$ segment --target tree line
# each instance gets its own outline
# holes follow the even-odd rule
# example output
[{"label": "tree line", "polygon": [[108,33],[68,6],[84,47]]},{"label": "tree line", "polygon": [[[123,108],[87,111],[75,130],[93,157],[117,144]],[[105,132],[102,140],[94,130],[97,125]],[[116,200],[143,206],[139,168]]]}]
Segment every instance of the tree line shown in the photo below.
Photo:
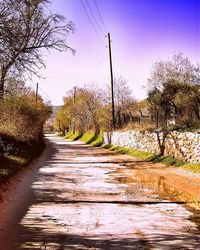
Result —
[{"label": "tree line", "polygon": [[[200,70],[199,65],[195,65],[185,56],[181,53],[176,53],[173,57],[167,60],[160,60],[154,63],[148,83],[148,98],[142,102],[137,102],[133,96],[127,82],[121,77],[114,80],[114,96],[115,110],[116,128],[119,129],[126,127],[143,129],[147,127],[152,129],[164,127],[182,128],[191,127],[200,128]],[[98,87],[92,87],[87,85],[81,88],[75,87],[63,98],[64,104],[60,110],[55,120],[55,126],[56,130],[64,132],[69,129],[73,131],[77,130],[83,132],[92,129],[97,133],[101,130],[112,130],[111,92],[109,87],[102,89]],[[146,109],[146,114],[142,111]]]},{"label": "tree line", "polygon": [[[67,95],[63,98],[64,104],[59,111],[57,116],[55,120],[55,126],[56,130],[64,132],[68,129],[73,131],[77,130],[83,132],[92,129],[98,134],[101,130],[112,130],[112,114],[111,116],[112,109],[110,92],[111,92],[110,88],[108,85],[105,90],[97,86],[86,85],[83,87],[75,87],[67,93]],[[136,102],[128,85],[127,81],[121,77],[114,79],[115,115],[116,113],[116,127],[121,128],[125,123],[129,122]]]}]

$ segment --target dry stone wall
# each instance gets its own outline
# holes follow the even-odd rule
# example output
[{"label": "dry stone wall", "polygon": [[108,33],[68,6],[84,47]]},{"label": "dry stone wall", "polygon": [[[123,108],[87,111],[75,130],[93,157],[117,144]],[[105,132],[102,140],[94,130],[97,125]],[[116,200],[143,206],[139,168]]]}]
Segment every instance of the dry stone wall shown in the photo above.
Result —
[{"label": "dry stone wall", "polygon": [[113,132],[105,133],[103,135],[105,144],[112,144],[118,146],[120,146],[137,149],[143,151],[159,154],[163,148],[164,155],[174,157],[181,160],[187,161],[193,163],[200,163],[200,133],[186,132],[181,133],[176,131],[170,132],[156,132],[130,131],[124,132],[117,131]]}]

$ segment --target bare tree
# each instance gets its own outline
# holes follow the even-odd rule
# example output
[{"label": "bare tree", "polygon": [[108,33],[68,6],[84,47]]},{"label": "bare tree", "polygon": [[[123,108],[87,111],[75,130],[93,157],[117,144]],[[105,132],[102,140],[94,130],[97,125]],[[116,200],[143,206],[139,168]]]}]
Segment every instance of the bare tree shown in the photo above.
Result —
[{"label": "bare tree", "polygon": [[[132,112],[135,107],[135,104],[136,102],[128,85],[128,82],[120,76],[120,77],[114,79],[114,93],[115,109],[115,113],[116,123],[117,127],[122,127],[131,120]],[[107,95],[107,102],[110,103],[111,103],[111,99],[110,95]],[[108,86],[109,91],[106,92],[110,93],[110,86]]]},{"label": "bare tree", "polygon": [[199,96],[200,90],[200,70],[199,65],[193,65],[191,61],[181,53],[179,53],[174,55],[171,59],[166,61],[162,60],[154,64],[153,70],[151,74],[151,78],[149,80],[149,91],[148,96],[149,106],[149,110],[153,119],[156,121],[157,126],[160,125],[174,124],[179,125],[190,126],[200,121],[200,114],[199,110],[200,104],[200,100]]},{"label": "bare tree", "polygon": [[54,49],[60,51],[66,51],[70,50],[74,52],[72,48],[68,46],[66,40],[68,33],[74,31],[74,27],[72,22],[67,22],[64,17],[50,12],[48,8],[49,0],[1,0],[0,3],[0,97],[2,97],[4,93],[4,87],[6,79],[12,76],[22,76],[25,72],[31,74],[37,74],[37,70],[41,68],[41,66],[45,66],[41,51],[43,49],[49,50],[50,49]]},{"label": "bare tree", "polygon": [[4,87],[4,95],[7,96],[22,96],[29,95],[34,92],[32,88],[28,86],[26,86],[25,82],[21,80],[18,80],[14,78],[10,78],[6,80]]},{"label": "bare tree", "polygon": [[151,75],[149,79],[148,80],[148,85],[149,91],[151,91],[155,88],[156,88],[162,91],[169,82],[186,82],[189,84],[195,84],[200,85],[200,69],[199,65],[193,65],[191,62],[183,53],[180,52],[175,54],[174,53],[173,57],[167,60],[160,60],[154,63],[152,69]]}]

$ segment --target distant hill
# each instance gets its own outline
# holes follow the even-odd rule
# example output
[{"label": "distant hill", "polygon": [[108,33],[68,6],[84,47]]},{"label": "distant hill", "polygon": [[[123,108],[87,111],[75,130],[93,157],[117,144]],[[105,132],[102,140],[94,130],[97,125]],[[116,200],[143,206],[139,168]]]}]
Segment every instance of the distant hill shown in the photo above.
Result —
[{"label": "distant hill", "polygon": [[53,112],[52,113],[50,119],[54,119],[56,117],[59,110],[62,106],[53,106],[52,109]]}]

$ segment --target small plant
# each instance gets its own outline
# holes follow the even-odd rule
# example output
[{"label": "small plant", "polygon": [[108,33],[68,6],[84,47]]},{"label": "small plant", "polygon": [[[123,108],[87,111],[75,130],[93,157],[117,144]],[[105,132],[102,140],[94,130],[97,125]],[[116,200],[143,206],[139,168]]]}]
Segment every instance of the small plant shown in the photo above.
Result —
[{"label": "small plant", "polygon": [[22,166],[26,166],[24,165],[28,164],[29,161],[27,161],[29,160],[18,156],[10,155],[6,155],[6,158],[13,161],[17,164]]},{"label": "small plant", "polygon": [[183,164],[183,169],[191,171],[196,173],[200,173],[200,164],[185,164],[184,166]]},{"label": "small plant", "polygon": [[89,131],[87,132],[82,136],[80,140],[86,143],[87,144],[91,144],[93,146],[97,147],[101,146],[103,142],[103,138],[102,133],[96,133],[92,131]]},{"label": "small plant", "polygon": [[179,160],[175,158],[167,156],[162,156],[156,155],[154,156],[151,158],[150,157],[150,161],[152,161],[156,163],[162,163],[168,166],[174,166],[179,167],[184,165],[185,164],[187,163],[181,160]]},{"label": "small plant", "polygon": [[65,139],[70,139],[72,141],[79,140],[83,135],[83,133],[78,131],[77,131],[74,133],[73,134],[70,130],[65,136]]},{"label": "small plant", "polygon": [[135,157],[140,158],[144,160],[150,160],[154,155],[148,152],[142,151],[140,151],[136,149],[134,149],[123,147],[111,145],[103,145],[102,148],[109,149],[113,151],[118,153],[125,154]]},{"label": "small plant", "polygon": [[103,138],[102,133],[96,134],[92,131],[89,131],[83,134],[79,132],[77,132],[74,134],[70,131],[66,134],[65,138],[68,139],[73,140],[77,140],[78,137],[80,139],[79,140],[96,147],[99,147],[113,151],[120,154],[124,154],[138,158],[144,160],[148,162],[161,163],[166,165],[169,166],[181,167],[182,168],[196,173],[200,173],[200,164],[190,164],[186,162],[172,157],[166,156],[162,156],[156,155],[152,153],[147,152],[138,150],[136,149],[117,146],[110,144],[111,145],[105,144],[103,144]]}]

